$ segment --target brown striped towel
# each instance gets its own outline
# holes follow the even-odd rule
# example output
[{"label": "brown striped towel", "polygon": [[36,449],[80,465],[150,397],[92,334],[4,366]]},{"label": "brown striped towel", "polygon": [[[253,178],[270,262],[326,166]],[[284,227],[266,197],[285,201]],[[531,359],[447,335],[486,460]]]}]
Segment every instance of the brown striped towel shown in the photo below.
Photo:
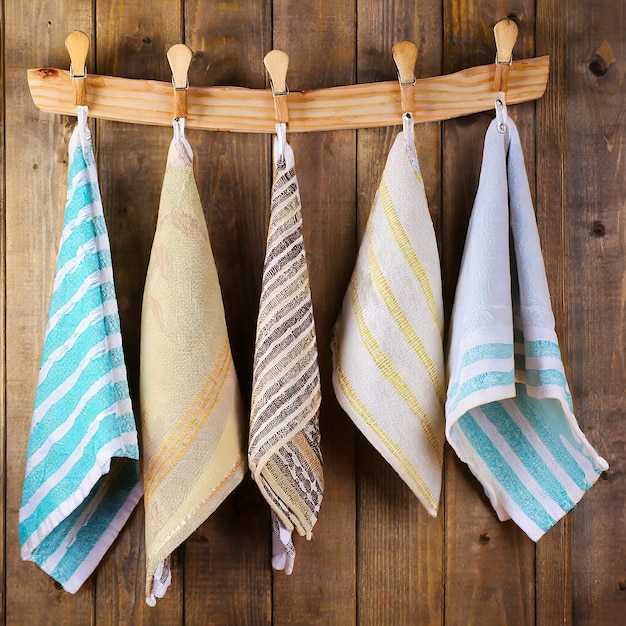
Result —
[{"label": "brown striped towel", "polygon": [[273,567],[291,573],[295,552],[290,538],[293,528],[310,540],[318,516],[323,490],[323,478],[318,417],[321,399],[320,377],[318,368],[316,338],[307,266],[301,229],[302,225],[300,199],[293,152],[284,139],[284,125],[278,124],[279,137],[276,142],[276,170],[272,191],[270,220],[260,302],[254,360],[249,451],[249,465],[254,478],[272,510],[273,524]]},{"label": "brown striped towel", "polygon": [[431,515],[436,516],[441,486],[444,434],[444,399],[443,310],[440,265],[435,236],[414,145],[412,116],[404,115],[404,130],[398,135],[390,151],[369,219],[356,264],[333,335],[333,384],[338,401],[364,435],[407,484]]},{"label": "brown striped towel", "polygon": [[167,589],[169,570],[166,559],[211,514],[242,479],[246,470],[245,445],[245,415],[231,355],[220,288],[204,216],[193,174],[192,153],[189,144],[179,135],[170,147],[157,224],[144,293],[141,334],[140,390],[144,470],[147,600],[152,605]]}]

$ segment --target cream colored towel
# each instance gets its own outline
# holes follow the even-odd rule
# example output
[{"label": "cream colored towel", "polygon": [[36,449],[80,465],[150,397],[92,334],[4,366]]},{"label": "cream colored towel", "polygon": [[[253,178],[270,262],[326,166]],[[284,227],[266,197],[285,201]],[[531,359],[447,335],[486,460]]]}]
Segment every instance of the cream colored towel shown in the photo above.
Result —
[{"label": "cream colored towel", "polygon": [[142,312],[140,386],[145,491],[146,591],[149,604],[154,605],[154,596],[162,596],[168,583],[169,567],[163,564],[172,551],[202,524],[243,478],[246,470],[246,445],[245,418],[237,379],[231,355],[220,288],[205,221],[193,174],[191,147],[183,138],[171,143],[161,197],[157,226],[146,281]]},{"label": "cream colored towel", "polygon": [[444,434],[444,364],[442,338],[443,319],[440,265],[436,242],[413,141],[413,119],[408,117],[390,152],[374,202],[351,281],[333,333],[333,384],[338,401],[365,436],[398,473],[432,515],[436,515],[440,493]]},{"label": "cream colored towel", "polygon": [[252,474],[273,513],[273,567],[291,574],[295,555],[291,535],[294,528],[309,540],[318,515],[323,493],[323,480],[318,419],[321,399],[315,328],[303,238],[300,199],[293,152],[285,140],[285,125],[277,126],[276,157],[276,172],[272,189],[271,208],[255,347],[249,450],[249,461]]}]

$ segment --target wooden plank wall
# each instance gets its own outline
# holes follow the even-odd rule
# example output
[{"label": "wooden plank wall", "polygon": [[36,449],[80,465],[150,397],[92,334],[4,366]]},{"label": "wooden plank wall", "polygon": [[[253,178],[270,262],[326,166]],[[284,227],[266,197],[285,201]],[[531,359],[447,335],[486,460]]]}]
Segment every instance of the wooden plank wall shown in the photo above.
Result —
[{"label": "wooden plank wall", "polygon": [[[216,0],[44,0],[36,3],[2,0],[0,18],[0,127],[4,140],[0,146],[0,310],[0,378],[4,384],[0,405],[0,446],[4,479],[0,483],[0,568],[1,616],[7,624],[180,624],[467,625],[621,625],[626,607],[626,427],[626,139],[625,124],[626,21],[623,0],[255,0],[222,3]],[[509,108],[521,132],[565,364],[581,426],[612,467],[576,508],[535,546],[511,523],[498,522],[474,478],[447,448],[443,503],[438,519],[431,520],[399,478],[359,434],[335,401],[330,382],[329,336],[348,280],[386,154],[399,128],[316,133],[291,137],[300,181],[323,383],[322,431],[327,491],[313,542],[299,541],[296,568],[290,579],[269,569],[269,512],[249,477],[207,522],[174,554],[174,584],[154,610],[143,601],[143,514],[140,506],[94,576],[75,596],[63,592],[33,564],[20,562],[17,523],[31,411],[62,220],[67,171],[66,146],[72,120],[35,110],[28,93],[24,69],[39,66],[68,67],[63,40],[76,27],[91,35],[90,72],[168,80],[167,47],[183,40],[195,51],[189,81],[195,85],[267,86],[261,57],[274,46],[290,53],[289,85],[293,90],[395,78],[390,48],[399,39],[410,38],[419,45],[418,77],[447,73],[494,60],[492,24],[510,15],[521,30],[515,57],[551,54],[551,78],[543,100]],[[196,173],[221,280],[234,357],[246,402],[250,395],[252,354],[271,178],[270,137],[194,131],[188,134],[196,155]],[[98,121],[94,127],[101,186],[110,235],[131,391],[137,399],[140,302],[171,130]],[[467,224],[476,189],[484,135],[491,113],[416,127],[417,147],[442,257],[446,311],[450,311]]]}]

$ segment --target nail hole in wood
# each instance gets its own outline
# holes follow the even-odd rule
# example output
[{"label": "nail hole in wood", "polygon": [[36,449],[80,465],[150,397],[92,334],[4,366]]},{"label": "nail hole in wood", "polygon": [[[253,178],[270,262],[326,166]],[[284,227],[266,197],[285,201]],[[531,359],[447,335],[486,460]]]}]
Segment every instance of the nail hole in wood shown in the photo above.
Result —
[{"label": "nail hole in wood", "polygon": [[144,37],[142,41],[143,41],[144,44],[151,44],[151,38],[147,37]]},{"label": "nail hole in wood", "polygon": [[596,220],[593,222],[592,233],[595,237],[601,237],[605,236],[605,227],[601,220]]},{"label": "nail hole in wood", "polygon": [[601,77],[605,75],[608,69],[608,64],[605,59],[600,56],[600,55],[595,54],[591,60],[588,67],[591,73],[598,77]]},{"label": "nail hole in wood", "polygon": [[489,542],[490,538],[488,534],[489,533],[481,533],[479,537],[481,542],[485,542],[483,543]]}]

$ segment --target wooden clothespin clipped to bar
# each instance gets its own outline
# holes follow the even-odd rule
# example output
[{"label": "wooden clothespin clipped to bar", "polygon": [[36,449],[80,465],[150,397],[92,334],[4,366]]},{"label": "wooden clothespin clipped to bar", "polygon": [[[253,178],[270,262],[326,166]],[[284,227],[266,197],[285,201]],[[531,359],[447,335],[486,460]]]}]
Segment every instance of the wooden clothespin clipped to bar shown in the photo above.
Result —
[{"label": "wooden clothespin clipped to bar", "polygon": [[264,64],[270,77],[271,87],[274,100],[276,123],[287,123],[289,120],[289,116],[287,98],[289,91],[286,84],[286,78],[289,61],[289,57],[285,52],[275,49],[267,53],[264,58]]},{"label": "wooden clothespin clipped to bar", "polygon": [[518,28],[516,23],[509,19],[503,19],[494,26],[494,34],[496,49],[496,64],[494,84],[494,91],[505,93],[508,88],[508,81],[509,73],[512,61],[512,52],[518,37]]},{"label": "wooden clothespin clipped to bar", "polygon": [[393,46],[392,51],[393,58],[398,70],[398,76],[401,92],[401,105],[403,114],[408,113],[414,114],[414,86],[416,83],[416,78],[414,72],[418,54],[417,45],[411,41],[405,40],[397,43]]},{"label": "wooden clothespin clipped to bar", "polygon": [[175,119],[187,118],[188,114],[187,92],[189,87],[188,72],[193,56],[192,50],[183,43],[172,46],[168,51],[167,56],[172,73],[172,81],[175,93]]},{"label": "wooden clothespin clipped to bar", "polygon": [[86,82],[85,79],[87,75],[86,61],[89,48],[89,39],[87,35],[81,31],[75,30],[65,39],[65,45],[70,57],[70,75],[72,80],[73,94],[73,104],[77,106],[87,106]]}]

